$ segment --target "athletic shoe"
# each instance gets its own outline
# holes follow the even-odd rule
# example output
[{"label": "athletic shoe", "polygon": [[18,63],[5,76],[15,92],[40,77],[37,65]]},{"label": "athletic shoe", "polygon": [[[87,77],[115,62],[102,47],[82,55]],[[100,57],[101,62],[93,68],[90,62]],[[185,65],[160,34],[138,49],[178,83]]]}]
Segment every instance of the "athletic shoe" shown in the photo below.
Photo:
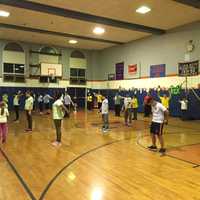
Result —
[{"label": "athletic shoe", "polygon": [[165,148],[161,148],[159,151],[159,153],[165,153],[166,151],[166,149]]},{"label": "athletic shoe", "polygon": [[108,132],[108,129],[104,129],[103,132],[104,133]]},{"label": "athletic shoe", "polygon": [[148,149],[153,150],[157,150],[157,147],[153,145],[149,146],[148,145]]}]

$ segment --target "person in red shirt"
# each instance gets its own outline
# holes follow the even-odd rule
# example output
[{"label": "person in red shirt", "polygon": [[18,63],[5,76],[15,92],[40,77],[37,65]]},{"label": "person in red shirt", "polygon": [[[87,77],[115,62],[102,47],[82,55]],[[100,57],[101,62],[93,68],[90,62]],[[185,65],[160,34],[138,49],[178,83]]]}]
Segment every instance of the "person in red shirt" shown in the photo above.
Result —
[{"label": "person in red shirt", "polygon": [[149,99],[151,98],[149,94],[147,94],[144,98],[143,104],[144,106],[144,117],[149,117],[151,113],[151,106],[149,105],[148,104]]}]

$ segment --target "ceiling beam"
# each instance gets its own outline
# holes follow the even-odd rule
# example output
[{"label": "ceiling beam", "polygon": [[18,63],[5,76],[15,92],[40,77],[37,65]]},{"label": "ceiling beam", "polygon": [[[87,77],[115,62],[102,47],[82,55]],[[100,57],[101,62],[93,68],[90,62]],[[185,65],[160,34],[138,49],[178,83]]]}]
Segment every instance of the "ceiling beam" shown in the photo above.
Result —
[{"label": "ceiling beam", "polygon": [[119,28],[149,33],[154,34],[161,34],[165,33],[165,30],[160,29],[142,25],[138,24],[131,23],[114,19],[104,17],[76,11],[67,9],[60,8],[43,4],[38,3],[24,0],[0,0],[0,4],[8,5],[14,7],[26,9],[39,12],[46,13],[58,16],[80,20],[95,23],[102,24]]},{"label": "ceiling beam", "polygon": [[63,37],[70,38],[74,38],[79,39],[92,41],[104,43],[109,43],[118,45],[125,44],[122,42],[115,41],[102,39],[96,38],[94,38],[82,36],[71,34],[66,33],[62,33],[58,32],[45,30],[33,28],[22,26],[20,26],[9,24],[0,23],[0,28],[10,29],[15,30],[19,30],[27,32],[31,32],[35,33],[46,34],[50,35]]},{"label": "ceiling beam", "polygon": [[200,9],[200,0],[173,0],[175,1],[182,4],[189,6],[193,6],[192,7]]}]

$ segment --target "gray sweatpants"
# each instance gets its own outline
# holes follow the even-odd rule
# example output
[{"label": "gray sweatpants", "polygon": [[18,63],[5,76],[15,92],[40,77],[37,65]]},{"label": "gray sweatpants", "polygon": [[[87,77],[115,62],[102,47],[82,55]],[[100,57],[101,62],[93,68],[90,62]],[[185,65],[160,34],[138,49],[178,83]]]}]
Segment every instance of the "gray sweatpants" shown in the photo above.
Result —
[{"label": "gray sweatpants", "polygon": [[102,128],[104,129],[108,129],[109,127],[109,119],[108,114],[102,114],[102,118],[103,124]]}]

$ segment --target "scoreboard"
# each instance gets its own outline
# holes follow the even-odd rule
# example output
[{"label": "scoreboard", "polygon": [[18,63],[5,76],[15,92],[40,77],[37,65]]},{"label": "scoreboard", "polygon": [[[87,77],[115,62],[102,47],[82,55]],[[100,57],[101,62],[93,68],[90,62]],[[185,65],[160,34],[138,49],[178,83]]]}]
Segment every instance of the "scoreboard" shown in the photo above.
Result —
[{"label": "scoreboard", "polygon": [[199,61],[192,61],[194,62],[189,62],[179,63],[178,66],[178,72],[179,76],[195,76],[199,74]]}]

